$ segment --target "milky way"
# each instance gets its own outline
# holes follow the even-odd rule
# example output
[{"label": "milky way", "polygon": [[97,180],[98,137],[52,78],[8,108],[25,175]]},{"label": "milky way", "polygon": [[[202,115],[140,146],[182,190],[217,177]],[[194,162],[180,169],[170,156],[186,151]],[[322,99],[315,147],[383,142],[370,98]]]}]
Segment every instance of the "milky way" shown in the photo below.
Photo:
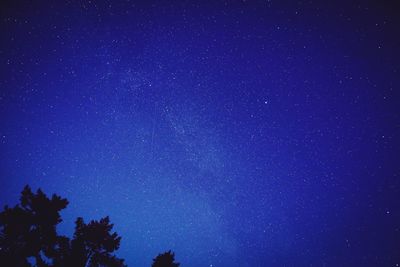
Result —
[{"label": "milky way", "polygon": [[0,173],[0,205],[16,203],[24,184],[66,197],[70,202],[58,231],[71,235],[76,217],[81,216],[88,220],[109,215],[122,239],[121,247],[117,254],[131,266],[149,266],[156,254],[172,249],[183,266],[395,266],[400,263],[400,188],[398,152],[400,148],[399,85],[399,8],[393,4],[364,1],[324,3],[317,1],[168,1],[80,1],[60,3],[45,1],[38,3],[17,0],[2,2],[0,10]]}]

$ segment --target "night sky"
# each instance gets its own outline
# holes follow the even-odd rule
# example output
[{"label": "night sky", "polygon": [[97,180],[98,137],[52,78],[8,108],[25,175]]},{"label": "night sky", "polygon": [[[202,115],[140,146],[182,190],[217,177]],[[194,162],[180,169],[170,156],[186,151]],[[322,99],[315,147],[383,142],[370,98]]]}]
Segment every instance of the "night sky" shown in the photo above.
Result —
[{"label": "night sky", "polygon": [[70,201],[58,231],[72,236],[75,218],[96,219],[109,215],[115,229],[123,238],[118,254],[131,267],[148,267],[156,254],[172,249],[182,267],[331,266],[400,266],[400,79],[400,7],[388,1],[157,1],[9,1],[0,4],[0,206],[15,204],[24,185],[29,184],[35,190],[40,187],[48,194],[57,193]]}]

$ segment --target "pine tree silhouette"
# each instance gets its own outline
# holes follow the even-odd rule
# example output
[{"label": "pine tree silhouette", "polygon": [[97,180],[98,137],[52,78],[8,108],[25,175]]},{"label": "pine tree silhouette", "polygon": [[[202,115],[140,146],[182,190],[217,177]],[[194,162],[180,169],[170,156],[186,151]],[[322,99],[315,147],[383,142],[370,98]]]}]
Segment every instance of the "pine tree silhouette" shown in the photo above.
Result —
[{"label": "pine tree silhouette", "polygon": [[180,263],[175,262],[175,254],[172,252],[171,251],[167,251],[166,253],[160,254],[155,258],[154,257],[152,267],[179,267],[180,265]]},{"label": "pine tree silhouette", "polygon": [[70,259],[69,266],[93,266],[100,266],[119,267],[125,266],[122,259],[117,258],[111,254],[119,248],[121,238],[115,232],[111,234],[110,232],[114,226],[110,222],[109,217],[105,217],[98,221],[92,221],[86,225],[81,217],[76,220],[75,234],[70,246]]},{"label": "pine tree silhouette", "polygon": [[59,212],[68,205],[68,201],[56,195],[49,198],[39,189],[36,194],[32,192],[29,186],[26,186],[21,193],[20,203],[12,208],[5,206],[5,210],[0,213],[0,262],[1,266],[13,267],[29,267],[33,266],[40,267],[124,267],[124,260],[118,258],[113,254],[119,247],[121,238],[115,232],[111,233],[113,226],[110,222],[109,217],[105,217],[98,221],[92,221],[87,224],[85,224],[82,218],[77,218],[74,236],[72,240],[67,237],[58,235],[56,231],[56,227],[62,220]]},{"label": "pine tree silhouette", "polygon": [[[59,212],[68,206],[68,200],[54,194],[49,198],[39,189],[34,194],[28,185],[21,191],[20,203],[11,208],[6,206],[0,214],[0,266],[11,267],[126,267],[124,260],[116,257],[113,253],[119,249],[121,238],[116,232],[112,232],[113,225],[108,216],[97,221],[93,220],[86,224],[80,216],[75,223],[75,231],[72,239],[57,234],[56,227],[62,220]],[[179,267],[180,263],[175,262],[175,254],[169,251],[157,256],[153,261],[152,267]]]},{"label": "pine tree silhouette", "polygon": [[39,189],[36,194],[32,192],[30,188],[26,186],[21,193],[20,204],[12,208],[5,206],[5,210],[0,213],[0,262],[5,263],[5,266],[31,266],[27,258],[34,258],[37,266],[48,266],[45,261],[55,253],[55,247],[59,237],[56,232],[56,225],[62,221],[59,212],[67,206],[68,202],[67,200],[55,195],[50,199]]}]

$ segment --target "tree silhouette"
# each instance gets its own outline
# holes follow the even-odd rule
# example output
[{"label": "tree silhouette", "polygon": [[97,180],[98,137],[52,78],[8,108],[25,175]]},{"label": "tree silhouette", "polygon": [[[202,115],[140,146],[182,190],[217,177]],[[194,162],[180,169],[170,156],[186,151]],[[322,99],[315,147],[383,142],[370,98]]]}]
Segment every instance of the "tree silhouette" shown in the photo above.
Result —
[{"label": "tree silhouette", "polygon": [[175,255],[173,252],[169,251],[162,254],[159,254],[155,259],[154,257],[152,267],[179,267],[180,265],[180,263],[173,262],[175,261]]},{"label": "tree silhouette", "polygon": [[5,210],[0,213],[0,265],[10,267],[29,267],[33,266],[40,267],[120,267],[124,266],[124,260],[118,258],[113,254],[119,247],[121,238],[115,233],[110,233],[113,227],[108,216],[98,221],[92,221],[87,224],[85,224],[82,218],[77,218],[74,236],[72,240],[67,237],[58,235],[56,231],[56,227],[62,220],[59,212],[68,205],[68,201],[56,195],[49,198],[39,189],[36,194],[32,192],[29,186],[26,186],[21,193],[20,203],[12,208],[5,206]]},{"label": "tree silhouette", "polygon": [[59,212],[67,206],[68,202],[67,200],[55,195],[50,199],[39,189],[36,194],[32,192],[30,188],[26,186],[21,193],[20,204],[12,208],[6,207],[0,214],[0,262],[7,263],[7,266],[31,266],[27,258],[34,258],[37,266],[48,266],[46,259],[51,257],[54,253],[55,245],[59,237],[56,232],[56,225],[62,221]]},{"label": "tree silhouette", "polygon": [[[54,194],[49,199],[39,188],[35,194],[27,185],[21,193],[20,203],[11,208],[6,206],[0,214],[0,265],[8,267],[126,267],[123,259],[119,259],[113,253],[119,249],[121,238],[116,232],[112,232],[113,225],[108,216],[97,221],[93,220],[86,224],[82,218],[78,217],[75,223],[75,231],[72,239],[57,234],[56,227],[62,220],[59,212],[68,206],[68,200]],[[153,261],[152,267],[179,267],[180,263],[175,263],[175,254],[169,251],[157,256]]]},{"label": "tree silhouette", "polygon": [[73,262],[69,262],[68,266],[107,266],[114,267],[125,266],[122,259],[116,258],[112,253],[119,248],[121,238],[115,232],[111,234],[110,232],[114,226],[110,222],[109,217],[105,217],[98,221],[92,221],[86,225],[80,216],[76,221],[75,233],[70,245],[70,260]]}]

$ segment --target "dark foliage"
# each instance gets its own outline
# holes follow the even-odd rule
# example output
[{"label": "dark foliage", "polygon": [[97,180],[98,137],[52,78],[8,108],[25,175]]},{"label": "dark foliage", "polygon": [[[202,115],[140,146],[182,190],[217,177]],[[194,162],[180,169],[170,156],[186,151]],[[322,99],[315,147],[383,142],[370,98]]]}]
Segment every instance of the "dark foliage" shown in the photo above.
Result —
[{"label": "dark foliage", "polygon": [[179,267],[180,265],[180,263],[176,263],[175,260],[175,255],[173,252],[169,251],[162,254],[159,254],[153,261],[152,267]]},{"label": "dark foliage", "polygon": [[90,266],[108,266],[112,267],[125,266],[122,260],[115,257],[112,253],[118,249],[121,238],[115,232],[110,235],[113,226],[110,222],[108,216],[98,221],[92,221],[86,225],[81,217],[76,220],[76,224],[74,237],[70,244],[70,256],[66,266],[86,266],[87,263]]},{"label": "dark foliage", "polygon": [[21,193],[20,204],[12,208],[6,207],[0,214],[0,262],[7,263],[7,266],[31,266],[28,261],[28,257],[36,260],[36,266],[50,266],[46,263],[46,259],[51,258],[55,253],[55,248],[59,238],[56,232],[56,225],[62,221],[59,212],[67,206],[68,201],[55,195],[50,199],[39,189],[35,195],[27,185]]},{"label": "dark foliage", "polygon": [[120,267],[125,266],[123,260],[118,258],[113,254],[119,247],[121,238],[115,232],[111,233],[113,226],[107,216],[99,221],[92,221],[86,224],[81,217],[76,220],[75,232],[72,241],[67,237],[58,235],[56,231],[56,226],[62,221],[59,212],[68,205],[68,201],[56,195],[49,198],[39,189],[35,195],[27,185],[21,193],[20,203],[12,208],[6,207],[0,214],[0,262],[1,266],[13,267],[29,267],[33,266],[40,267]]},{"label": "dark foliage", "polygon": [[[68,201],[54,194],[50,199],[39,189],[36,193],[32,192],[29,186],[25,186],[21,194],[20,203],[12,208],[6,206],[0,214],[0,266],[15,267],[125,267],[124,260],[116,257],[113,253],[119,249],[121,239],[116,232],[111,233],[113,227],[108,216],[97,221],[93,220],[86,224],[81,216],[75,221],[75,231],[72,239],[57,234],[56,227],[62,220],[59,212],[67,207]],[[179,267],[180,264],[175,262],[175,254],[169,251],[157,256],[153,261],[152,267]]]}]

